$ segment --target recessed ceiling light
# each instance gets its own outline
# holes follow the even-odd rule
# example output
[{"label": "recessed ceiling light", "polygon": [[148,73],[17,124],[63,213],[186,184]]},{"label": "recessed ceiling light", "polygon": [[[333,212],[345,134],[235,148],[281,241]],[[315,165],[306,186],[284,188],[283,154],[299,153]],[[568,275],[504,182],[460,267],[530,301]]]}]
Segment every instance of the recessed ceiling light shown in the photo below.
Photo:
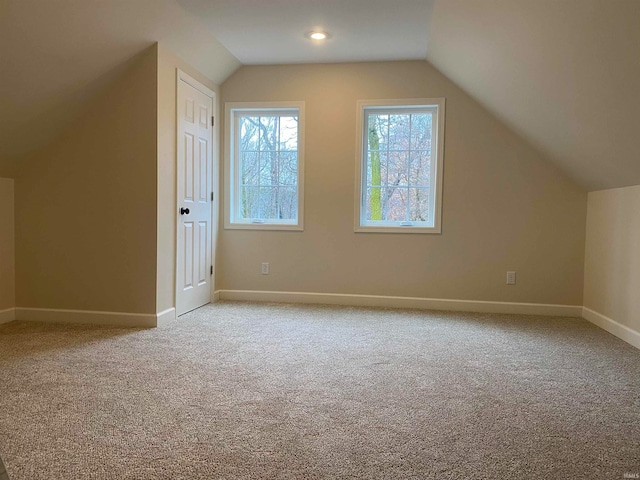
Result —
[{"label": "recessed ceiling light", "polygon": [[324,31],[316,30],[305,33],[307,34],[304,35],[309,39],[313,40],[320,41],[330,38],[330,34]]}]

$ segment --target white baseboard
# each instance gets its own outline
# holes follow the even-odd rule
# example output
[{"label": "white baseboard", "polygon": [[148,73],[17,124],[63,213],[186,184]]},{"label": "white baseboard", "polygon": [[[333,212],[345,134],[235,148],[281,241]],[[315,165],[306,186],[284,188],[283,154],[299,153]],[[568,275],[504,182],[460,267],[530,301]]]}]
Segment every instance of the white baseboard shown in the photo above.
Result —
[{"label": "white baseboard", "polygon": [[583,307],[583,312],[582,317],[590,322],[614,335],[637,348],[640,349],[640,333],[626,326],[619,323],[612,319],[586,307]]},{"label": "white baseboard", "polygon": [[[255,291],[245,290],[221,290],[214,293],[213,300],[226,300],[272,302],[377,307],[476,312],[581,317],[634,346],[640,349],[640,333],[587,307],[566,305],[439,299],[412,297],[383,296],[348,294],[336,294],[301,292]],[[175,307],[156,314],[143,314],[112,312],[31,308],[17,307],[0,311],[0,324],[21,320],[61,323],[78,323],[133,327],[157,327],[167,325],[176,318]]]},{"label": "white baseboard", "polygon": [[482,301],[466,300],[440,299],[413,297],[383,296],[350,294],[296,292],[259,291],[240,290],[220,290],[216,292],[220,300],[232,300],[291,303],[320,304],[373,307],[402,308],[493,313],[540,315],[582,317],[582,306],[545,304]]},{"label": "white baseboard", "polygon": [[156,320],[157,318],[156,325],[158,327],[165,326],[169,324],[176,319],[176,312],[175,308],[171,308],[157,314],[156,315]]},{"label": "white baseboard", "polygon": [[15,308],[8,308],[10,309],[0,310],[0,324],[8,323],[14,321],[15,319]]},{"label": "white baseboard", "polygon": [[215,302],[220,300],[220,291],[215,291],[212,296],[212,302]]},{"label": "white baseboard", "polygon": [[115,312],[72,310],[16,307],[15,319],[20,320],[59,323],[79,323],[97,325],[152,328],[169,322],[171,318],[175,319],[175,309],[170,309],[158,314],[146,314]]}]

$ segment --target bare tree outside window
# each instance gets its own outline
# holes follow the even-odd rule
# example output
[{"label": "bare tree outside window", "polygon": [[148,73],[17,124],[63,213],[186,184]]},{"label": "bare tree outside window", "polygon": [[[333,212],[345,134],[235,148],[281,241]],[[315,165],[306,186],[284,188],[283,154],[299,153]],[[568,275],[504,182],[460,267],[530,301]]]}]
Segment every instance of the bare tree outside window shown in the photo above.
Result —
[{"label": "bare tree outside window", "polygon": [[298,196],[298,117],[289,113],[279,115],[240,115],[239,120],[239,166],[240,182],[239,186],[240,214],[243,218],[269,220],[293,220],[297,219]]},{"label": "bare tree outside window", "polygon": [[367,197],[367,220],[424,222],[429,222],[430,175],[431,169],[432,113],[382,114],[367,114],[368,134],[366,199]]},{"label": "bare tree outside window", "polygon": [[359,119],[357,125],[359,137],[362,142],[358,148],[355,209],[355,231],[379,233],[441,233],[444,129],[445,98],[419,99],[375,100],[358,100]]}]

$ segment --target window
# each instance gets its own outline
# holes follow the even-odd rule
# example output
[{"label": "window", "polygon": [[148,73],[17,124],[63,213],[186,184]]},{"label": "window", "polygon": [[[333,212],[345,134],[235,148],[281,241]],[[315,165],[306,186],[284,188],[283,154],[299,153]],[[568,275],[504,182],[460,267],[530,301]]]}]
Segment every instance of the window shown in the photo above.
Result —
[{"label": "window", "polygon": [[441,213],[444,127],[444,99],[417,99],[413,100],[358,101],[358,128],[359,148],[356,170],[357,178],[355,231],[364,232],[441,233]]},{"label": "window", "polygon": [[272,230],[303,230],[303,162],[304,102],[282,102],[278,103],[226,103],[226,113],[228,138],[226,156],[227,173],[226,178],[227,205],[225,219],[225,228],[265,229]]}]

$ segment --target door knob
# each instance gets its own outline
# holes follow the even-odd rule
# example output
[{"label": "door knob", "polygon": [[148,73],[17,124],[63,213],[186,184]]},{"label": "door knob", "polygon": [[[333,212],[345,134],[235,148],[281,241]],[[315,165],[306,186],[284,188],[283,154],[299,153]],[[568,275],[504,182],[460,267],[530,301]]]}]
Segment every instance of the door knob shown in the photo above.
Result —
[{"label": "door knob", "polygon": [[188,215],[190,212],[189,208],[180,208],[180,214],[183,215]]}]

